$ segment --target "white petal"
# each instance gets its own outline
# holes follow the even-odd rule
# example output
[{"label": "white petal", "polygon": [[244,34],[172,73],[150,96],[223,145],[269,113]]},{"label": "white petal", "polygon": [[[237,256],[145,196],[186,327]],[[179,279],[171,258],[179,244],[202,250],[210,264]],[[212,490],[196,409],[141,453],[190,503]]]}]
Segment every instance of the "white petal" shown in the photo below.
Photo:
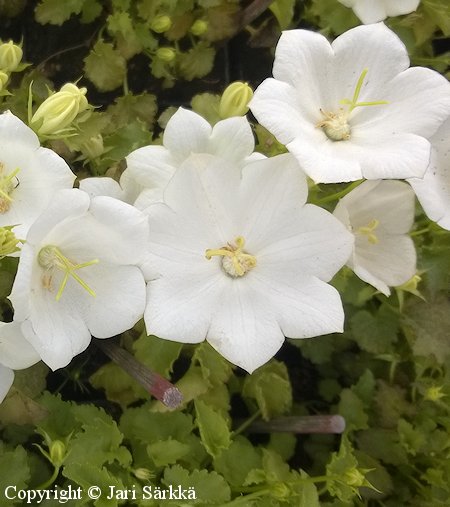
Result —
[{"label": "white petal", "polygon": [[423,179],[414,178],[409,180],[425,212],[430,219],[435,221],[443,228],[450,230],[450,119],[448,119],[431,139],[432,145],[432,154],[429,166],[425,174]]},{"label": "white petal", "polygon": [[0,363],[0,404],[4,400],[14,380],[14,373],[11,369],[4,366]]},{"label": "white petal", "polygon": [[348,220],[354,230],[366,226],[374,219],[378,221],[379,225],[375,232],[380,231],[389,234],[403,234],[408,232],[413,225],[415,204],[414,199],[414,194],[406,183],[398,181],[365,181],[339,201],[334,214],[338,216],[345,207]]},{"label": "white petal", "polygon": [[212,129],[209,123],[199,115],[191,111],[181,108],[179,108],[169,121],[164,132],[163,143],[165,147],[169,150],[176,161],[180,163],[193,153],[203,153],[207,152],[208,142]]},{"label": "white petal", "polygon": [[209,143],[208,152],[212,154],[225,158],[231,162],[242,163],[246,157],[250,156],[254,149],[254,137],[248,120],[244,117],[233,117],[218,122],[213,128]]},{"label": "white petal", "polygon": [[385,295],[391,294],[387,286],[397,286],[402,284],[409,280],[416,272],[416,254],[414,244],[411,238],[404,235],[388,236],[378,235],[379,242],[375,244],[369,243],[365,237],[361,236],[356,238],[355,249],[355,253],[352,260],[348,264],[351,269],[363,280],[372,285]]},{"label": "white petal", "polygon": [[19,142],[30,147],[30,149],[38,149],[40,145],[38,137],[31,128],[30,128],[10,111],[7,111],[0,115],[0,152],[3,152],[5,147],[16,144]]},{"label": "white petal", "polygon": [[28,318],[30,314],[30,295],[32,279],[32,273],[35,262],[35,250],[30,244],[25,243],[22,248],[18,266],[18,268],[10,296],[8,296],[14,308],[14,320],[18,321],[22,321]]},{"label": "white petal", "polygon": [[178,164],[168,149],[162,146],[145,146],[134,151],[126,157],[127,165],[127,170],[136,182],[146,188],[157,188],[164,189],[175,171]]},{"label": "white petal", "polygon": [[358,18],[365,24],[376,23],[383,20],[387,17],[386,9],[384,4],[384,0],[356,0],[354,3],[353,9]]},{"label": "white petal", "polygon": [[256,275],[260,270],[266,273],[273,269],[289,269],[293,272],[313,275],[325,281],[330,280],[334,275],[346,262],[350,256],[354,242],[353,237],[343,225],[328,212],[314,205],[306,205],[297,213],[293,214],[291,222],[279,222],[279,230],[273,240],[266,239],[266,246],[257,252],[258,264],[254,270]]},{"label": "white petal", "polygon": [[144,316],[147,333],[156,335],[162,338],[187,343],[198,343],[205,339],[213,316],[218,311],[222,311],[223,296],[227,291],[233,280],[227,280],[226,276],[219,269],[215,269],[212,277],[207,269],[205,273],[198,270],[189,269],[188,263],[185,267],[174,265],[172,273],[166,273],[163,278],[152,281],[148,286],[148,301]]},{"label": "white petal", "polygon": [[388,0],[386,6],[386,11],[389,16],[395,16],[407,14],[415,11],[418,7],[420,0],[400,0],[390,1]]},{"label": "white petal", "polygon": [[41,359],[36,351],[24,337],[20,328],[20,323],[16,322],[4,323],[0,321],[0,360],[3,365],[14,370],[26,368],[34,364]]},{"label": "white petal", "polygon": [[344,314],[340,297],[336,289],[326,283],[311,276],[303,276],[292,270],[290,266],[285,268],[279,265],[277,270],[267,271],[261,274],[257,273],[260,284],[260,294],[263,294],[275,315],[284,335],[291,338],[308,338],[336,332],[343,332]]},{"label": "white petal", "polygon": [[250,373],[271,359],[284,342],[284,336],[276,320],[273,309],[258,287],[243,278],[229,285],[222,295],[220,309],[214,316],[208,331],[207,340],[218,352],[231,362],[241,367]]},{"label": "white petal", "polygon": [[98,196],[109,196],[117,199],[122,200],[122,196],[123,192],[118,182],[111,178],[107,177],[88,177],[80,181],[79,188],[88,194],[90,198]]}]

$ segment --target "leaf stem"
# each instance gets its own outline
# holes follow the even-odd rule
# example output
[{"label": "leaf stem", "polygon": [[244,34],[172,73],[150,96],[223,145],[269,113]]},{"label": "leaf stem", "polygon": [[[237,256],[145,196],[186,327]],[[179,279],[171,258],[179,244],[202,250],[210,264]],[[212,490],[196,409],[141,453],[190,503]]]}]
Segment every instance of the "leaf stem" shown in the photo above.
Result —
[{"label": "leaf stem", "polygon": [[338,200],[346,195],[366,180],[362,179],[353,182],[344,189],[343,190],[327,196],[323,198],[318,200],[316,204],[320,204],[320,205],[337,200]]}]

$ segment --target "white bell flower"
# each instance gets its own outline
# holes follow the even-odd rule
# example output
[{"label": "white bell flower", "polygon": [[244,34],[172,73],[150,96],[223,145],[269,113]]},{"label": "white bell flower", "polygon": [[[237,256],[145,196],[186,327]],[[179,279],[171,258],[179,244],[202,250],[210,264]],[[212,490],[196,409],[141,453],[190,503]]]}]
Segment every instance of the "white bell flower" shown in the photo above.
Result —
[{"label": "white bell flower", "polygon": [[12,384],[14,377],[14,370],[24,369],[38,362],[40,358],[35,349],[27,341],[22,334],[19,323],[15,322],[6,323],[0,322],[0,403],[2,402]]},{"label": "white bell flower", "polygon": [[359,19],[365,24],[375,23],[383,20],[389,17],[393,17],[408,14],[415,11],[418,7],[420,0],[337,0],[343,5],[351,8]]},{"label": "white bell flower", "polygon": [[284,337],[305,338],[343,330],[344,315],[339,294],[328,282],[345,263],[351,252],[354,237],[330,213],[314,205],[306,204],[307,190],[306,178],[292,155],[287,154],[253,162],[242,167],[220,158],[208,155],[194,155],[185,161],[170,181],[164,193],[164,203],[156,203],[148,209],[151,238],[148,257],[142,266],[148,285],[148,301],[144,316],[147,332],[166,339],[188,343],[198,343],[206,339],[216,350],[231,362],[251,372],[269,360],[283,344]]},{"label": "white bell flower", "polygon": [[409,280],[416,272],[416,254],[413,241],[407,234],[413,225],[415,200],[413,192],[408,184],[398,181],[379,181],[365,181],[341,199],[335,209],[334,215],[345,224],[355,237],[353,252],[347,263],[359,278],[373,286],[388,297],[390,294],[389,286],[398,286]]},{"label": "white bell flower", "polygon": [[72,187],[75,177],[66,162],[58,155],[49,149],[41,147],[37,135],[18,118],[8,111],[0,115],[0,226],[8,226],[15,225],[14,232],[18,238],[24,239],[30,226],[49,204],[53,198],[54,193],[59,190]]},{"label": "white bell flower", "polygon": [[410,64],[406,48],[397,35],[381,23],[365,26],[359,26],[344,33],[331,44],[320,34],[305,30],[284,31],[277,46],[272,78],[267,79],[258,87],[249,106],[259,122],[276,136],[299,161],[306,173],[316,182],[342,182],[363,179],[400,179],[423,176],[428,165],[431,149],[429,139],[450,115],[450,83],[437,72],[421,67],[408,68]]},{"label": "white bell flower", "polygon": [[448,119],[431,139],[432,147],[432,152],[430,164],[423,178],[423,179],[414,178],[408,180],[415,192],[425,212],[430,219],[437,222],[444,229],[450,230],[450,119]]},{"label": "white bell flower", "polygon": [[137,265],[141,260],[148,240],[148,224],[145,215],[130,205],[108,197],[97,197],[91,200],[85,192],[75,189],[61,191],[54,195],[52,203],[31,227],[22,251],[10,299],[14,308],[14,320],[22,323],[21,329],[26,339],[33,346],[44,362],[54,369],[67,365],[73,357],[83,351],[90,344],[91,335],[101,338],[111,337],[130,328],[142,317],[146,302],[145,283],[142,272]]}]

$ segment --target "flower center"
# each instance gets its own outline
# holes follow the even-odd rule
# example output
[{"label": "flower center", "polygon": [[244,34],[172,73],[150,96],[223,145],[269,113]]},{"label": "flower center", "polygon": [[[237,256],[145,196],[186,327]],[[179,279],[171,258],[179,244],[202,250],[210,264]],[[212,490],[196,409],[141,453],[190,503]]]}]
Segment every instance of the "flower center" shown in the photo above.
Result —
[{"label": "flower center", "polygon": [[367,238],[368,242],[372,244],[376,244],[379,242],[378,238],[374,232],[377,228],[380,222],[376,219],[372,219],[366,226],[359,227],[356,232],[357,234],[361,234],[367,236]]},{"label": "flower center", "polygon": [[243,250],[245,243],[243,236],[238,236],[233,243],[229,243],[225,246],[219,249],[207,249],[205,253],[206,259],[210,260],[214,256],[222,256],[222,267],[226,274],[234,278],[244,276],[249,271],[256,266],[256,257],[247,253]]},{"label": "flower center", "polygon": [[381,105],[389,103],[386,101],[372,101],[358,102],[359,97],[363,83],[368,71],[367,67],[362,72],[356,85],[352,99],[347,98],[340,100],[340,104],[347,105],[349,109],[345,110],[341,107],[337,113],[320,110],[321,114],[323,115],[324,119],[315,126],[321,128],[330,140],[337,141],[347,140],[350,138],[351,130],[348,120],[351,113],[356,107]]},{"label": "flower center", "polygon": [[10,208],[12,201],[11,195],[15,188],[19,185],[19,179],[15,176],[19,173],[20,169],[18,168],[11,172],[12,173],[7,174],[5,170],[4,164],[0,162],[0,214],[6,213]]},{"label": "flower center", "polygon": [[99,263],[98,258],[87,262],[78,264],[71,261],[65,256],[63,254],[59,248],[53,245],[48,245],[40,249],[37,257],[38,263],[45,271],[42,277],[42,286],[46,289],[50,291],[52,290],[52,281],[54,269],[59,269],[65,273],[55,298],[59,302],[69,278],[70,276],[77,282],[92,296],[96,296],[95,292],[87,285],[76,272],[77,270]]}]

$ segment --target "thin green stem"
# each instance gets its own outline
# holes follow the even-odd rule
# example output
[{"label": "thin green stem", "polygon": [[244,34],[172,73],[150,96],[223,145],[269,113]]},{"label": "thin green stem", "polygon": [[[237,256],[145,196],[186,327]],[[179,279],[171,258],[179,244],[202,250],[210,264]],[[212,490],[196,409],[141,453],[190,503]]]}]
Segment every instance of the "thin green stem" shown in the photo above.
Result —
[{"label": "thin green stem", "polygon": [[54,483],[58,476],[59,475],[60,467],[55,467],[52,475],[47,481],[40,485],[35,488],[35,489],[39,490],[46,489]]},{"label": "thin green stem", "polygon": [[244,431],[257,419],[261,416],[261,410],[259,409],[253,414],[236,429],[233,433],[234,437],[240,434]]},{"label": "thin green stem", "polygon": [[318,200],[316,204],[320,205],[338,200],[346,195],[366,180],[361,179],[351,183],[350,185],[343,190],[336,193],[330,195]]}]

